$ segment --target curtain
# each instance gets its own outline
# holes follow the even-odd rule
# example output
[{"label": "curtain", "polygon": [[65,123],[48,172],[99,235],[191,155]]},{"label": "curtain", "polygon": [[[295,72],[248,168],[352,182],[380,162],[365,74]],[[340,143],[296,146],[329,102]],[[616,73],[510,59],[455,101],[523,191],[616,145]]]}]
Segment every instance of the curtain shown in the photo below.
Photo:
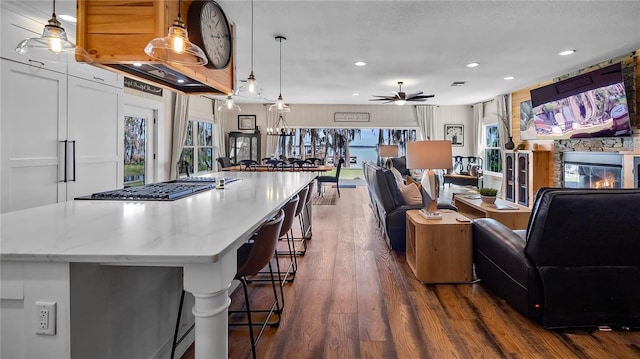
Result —
[{"label": "curtain", "polygon": [[438,106],[434,105],[416,105],[418,128],[418,140],[432,140],[436,139],[436,126],[441,125],[438,113]]},{"label": "curtain", "polygon": [[498,132],[500,140],[500,146],[503,151],[505,149],[504,144],[508,142],[508,139],[510,135],[509,127],[509,116],[508,103],[509,95],[500,95],[495,97],[497,112],[496,114],[497,118]]},{"label": "curtain", "polygon": [[[280,138],[279,136],[273,136],[266,134],[266,152],[264,157],[278,157],[279,153],[278,153],[278,142]],[[266,113],[267,123],[267,128],[275,129],[277,125],[278,121],[279,114],[277,111],[275,112],[268,111],[268,106],[264,107]]]},{"label": "curtain", "polygon": [[177,179],[179,174],[178,165],[183,148],[187,133],[189,100],[189,96],[184,94],[174,93],[173,110],[173,130],[172,143],[170,180]]},{"label": "curtain", "polygon": [[478,103],[473,105],[473,113],[472,124],[471,129],[472,141],[470,141],[470,154],[474,156],[483,157],[484,147],[484,135],[485,137],[483,124],[484,114],[484,103]]},{"label": "curtain", "polygon": [[212,110],[214,118],[213,131],[213,156],[212,154],[214,160],[220,157],[226,157],[226,149],[224,141],[225,128],[224,123],[224,112],[218,109],[223,103],[223,101],[212,99]]}]

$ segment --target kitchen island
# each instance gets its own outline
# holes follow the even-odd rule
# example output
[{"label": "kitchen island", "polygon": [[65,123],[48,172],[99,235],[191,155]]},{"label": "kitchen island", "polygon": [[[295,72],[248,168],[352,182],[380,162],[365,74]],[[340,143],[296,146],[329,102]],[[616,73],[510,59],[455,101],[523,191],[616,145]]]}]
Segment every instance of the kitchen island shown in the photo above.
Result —
[{"label": "kitchen island", "polygon": [[[1,289],[2,297],[2,357],[57,358],[75,357],[74,352],[74,311],[73,264],[97,264],[101,266],[148,267],[178,267],[183,269],[183,287],[195,297],[193,309],[195,321],[196,358],[221,358],[227,356],[227,308],[230,302],[228,290],[236,271],[236,251],[265,220],[269,218],[296,193],[314,179],[316,174],[307,172],[243,172],[223,175],[240,178],[222,190],[213,189],[174,201],[72,201],[2,214],[0,256],[2,267]],[[36,334],[36,301],[52,301],[57,303],[56,336]],[[96,306],[92,311],[99,312],[105,308]],[[104,352],[98,357],[108,357]]]}]

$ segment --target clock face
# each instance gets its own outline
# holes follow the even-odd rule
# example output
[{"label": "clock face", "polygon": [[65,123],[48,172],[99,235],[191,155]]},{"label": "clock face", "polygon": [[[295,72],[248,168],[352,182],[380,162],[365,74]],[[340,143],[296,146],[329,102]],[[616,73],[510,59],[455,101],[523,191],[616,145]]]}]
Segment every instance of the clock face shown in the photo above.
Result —
[{"label": "clock face", "polygon": [[[200,9],[199,19],[193,19],[199,29],[195,30],[200,34],[202,47],[208,58],[209,62],[206,66],[218,69],[226,68],[230,63],[232,52],[232,42],[230,28],[224,13],[218,4],[213,1],[203,1]],[[192,22],[190,19],[190,27]]]}]

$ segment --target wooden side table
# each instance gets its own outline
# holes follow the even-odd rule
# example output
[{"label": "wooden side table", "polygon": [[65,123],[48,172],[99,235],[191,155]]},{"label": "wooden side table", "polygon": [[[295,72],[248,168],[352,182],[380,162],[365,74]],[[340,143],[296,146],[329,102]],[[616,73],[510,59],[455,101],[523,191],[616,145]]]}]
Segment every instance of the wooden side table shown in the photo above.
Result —
[{"label": "wooden side table", "polygon": [[[407,262],[417,278],[424,283],[463,283],[472,281],[472,237],[471,220],[456,212],[441,212],[442,220],[428,220],[421,215],[418,210],[411,210],[406,212],[406,234],[406,258]],[[456,218],[467,221],[469,222],[459,222]]]}]

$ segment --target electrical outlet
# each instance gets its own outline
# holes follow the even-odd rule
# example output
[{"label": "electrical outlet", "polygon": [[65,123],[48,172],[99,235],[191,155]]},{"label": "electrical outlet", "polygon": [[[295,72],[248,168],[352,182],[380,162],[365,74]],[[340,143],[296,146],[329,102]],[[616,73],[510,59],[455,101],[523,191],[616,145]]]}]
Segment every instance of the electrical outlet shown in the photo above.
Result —
[{"label": "electrical outlet", "polygon": [[36,334],[49,335],[56,335],[56,302],[46,301],[36,301]]}]

